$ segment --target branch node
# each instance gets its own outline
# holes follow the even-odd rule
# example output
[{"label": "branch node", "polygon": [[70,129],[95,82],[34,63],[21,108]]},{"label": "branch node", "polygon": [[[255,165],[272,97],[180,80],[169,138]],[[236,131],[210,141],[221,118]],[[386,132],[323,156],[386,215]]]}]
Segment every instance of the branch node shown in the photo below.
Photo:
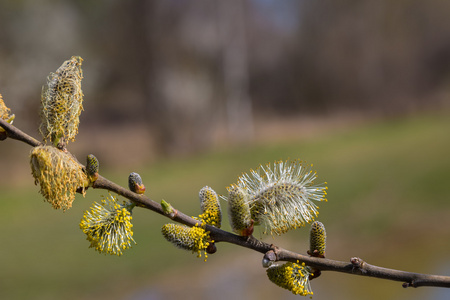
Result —
[{"label": "branch node", "polygon": [[312,252],[309,250],[307,250],[307,254],[312,257],[324,258],[326,257],[317,250],[315,250]]},{"label": "branch node", "polygon": [[268,250],[270,251],[266,252],[263,258],[262,263],[263,267],[267,268],[268,267],[274,263],[277,259],[277,255],[276,254],[273,250]]},{"label": "branch node", "polygon": [[310,280],[312,280],[319,277],[321,274],[321,270],[317,269],[313,268],[315,269],[312,269],[312,273],[309,277]]},{"label": "branch node", "polygon": [[279,254],[280,250],[279,247],[278,247],[273,244],[271,244],[270,247],[271,250],[268,252],[272,251],[275,255],[276,258],[275,261],[279,260]]},{"label": "branch node", "polygon": [[357,257],[353,257],[352,259],[351,257],[351,263],[353,267],[352,269],[352,273],[356,273],[365,274],[368,272],[365,270],[364,269],[364,263],[365,263],[361,258]]},{"label": "branch node", "polygon": [[207,246],[206,250],[206,253],[210,254],[214,254],[217,250],[217,248],[214,242],[212,242]]},{"label": "branch node", "polygon": [[402,285],[403,288],[414,287],[414,288],[418,287],[418,286],[415,280],[410,281],[412,282],[404,282]]}]

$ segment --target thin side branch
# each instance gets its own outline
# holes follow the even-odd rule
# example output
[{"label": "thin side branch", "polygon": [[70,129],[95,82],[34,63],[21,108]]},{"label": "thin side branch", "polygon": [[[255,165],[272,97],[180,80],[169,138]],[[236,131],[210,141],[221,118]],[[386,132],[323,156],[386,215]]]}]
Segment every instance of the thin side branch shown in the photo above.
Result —
[{"label": "thin side branch", "polygon": [[[357,257],[351,258],[350,262],[339,261],[323,258],[309,256],[296,253],[259,240],[252,236],[246,237],[233,234],[210,225],[206,225],[206,229],[215,243],[221,242],[225,242],[237,245],[243,247],[265,254],[265,257],[270,257],[272,261],[280,261],[303,262],[315,269],[322,271],[333,271],[355,275],[379,278],[389,280],[404,282],[402,287],[419,287],[424,286],[445,287],[450,288],[450,277],[446,276],[432,275],[409,272],[375,266],[369,264]],[[137,194],[120,186],[113,182],[99,175],[99,178],[93,183],[92,187],[98,189],[104,189],[118,194],[134,202],[140,207],[148,209],[167,217],[177,222],[190,226],[197,226],[199,221],[177,210],[171,214],[165,214],[160,204],[156,202],[144,195]],[[18,129],[14,126],[0,119],[0,127],[4,128],[9,138],[21,141],[35,147],[41,145],[40,142]]]}]

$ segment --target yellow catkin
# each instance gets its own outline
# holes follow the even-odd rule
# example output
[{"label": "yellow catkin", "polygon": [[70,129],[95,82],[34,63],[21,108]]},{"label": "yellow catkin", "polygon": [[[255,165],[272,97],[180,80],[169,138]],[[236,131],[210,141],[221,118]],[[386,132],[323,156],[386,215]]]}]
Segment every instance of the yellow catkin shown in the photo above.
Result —
[{"label": "yellow catkin", "polygon": [[206,249],[210,243],[210,237],[209,232],[202,228],[197,226],[189,227],[184,225],[178,224],[174,224],[171,223],[163,225],[163,226],[161,231],[166,240],[170,242],[177,247],[185,250],[189,250],[197,254],[200,258],[203,252],[206,259]]},{"label": "yellow catkin", "polygon": [[198,217],[201,219],[207,224],[220,228],[221,224],[222,215],[221,210],[219,199],[217,194],[211,187],[205,186],[200,190],[199,195],[201,209],[203,213]]},{"label": "yellow catkin", "polygon": [[266,270],[268,278],[274,283],[279,286],[290,291],[294,294],[303,296],[312,295],[313,293],[310,286],[309,276],[312,275],[310,268],[303,263],[301,264],[289,262],[281,265],[275,265],[270,267]]},{"label": "yellow catkin", "polygon": [[[0,119],[2,119],[6,121],[11,124],[12,124],[15,117],[14,114],[11,114],[11,110],[6,106],[4,102],[1,93],[0,96]],[[1,126],[0,129],[0,133],[4,133],[5,131]]]},{"label": "yellow catkin", "polygon": [[6,106],[4,102],[1,93],[0,95],[0,118],[4,120],[7,120],[10,116],[10,109],[7,107]]},{"label": "yellow catkin", "polygon": [[133,238],[131,211],[135,204],[128,204],[125,202],[120,204],[117,198],[110,195],[102,200],[100,204],[96,202],[90,210],[86,211],[80,223],[80,229],[87,235],[87,239],[90,243],[90,246],[100,253],[121,256],[123,251],[131,247],[131,242],[135,242]]},{"label": "yellow catkin", "polygon": [[83,100],[83,93],[81,87],[81,83],[83,76],[81,66],[82,62],[82,58],[78,56],[74,56],[69,60],[65,61],[56,71],[48,76],[47,84],[43,86],[41,97],[41,120],[40,131],[45,142],[49,141],[56,145],[63,137],[65,142],[74,141],[75,137],[78,132],[79,117],[83,108],[82,104]]},{"label": "yellow catkin", "polygon": [[49,203],[56,209],[61,209],[65,210],[71,208],[76,193],[78,189],[82,189],[84,194],[84,187],[86,187],[88,182],[86,174],[84,173],[80,164],[75,161],[71,155],[52,146],[39,146],[32,149],[30,156],[30,163],[35,183],[40,185],[40,192]]}]

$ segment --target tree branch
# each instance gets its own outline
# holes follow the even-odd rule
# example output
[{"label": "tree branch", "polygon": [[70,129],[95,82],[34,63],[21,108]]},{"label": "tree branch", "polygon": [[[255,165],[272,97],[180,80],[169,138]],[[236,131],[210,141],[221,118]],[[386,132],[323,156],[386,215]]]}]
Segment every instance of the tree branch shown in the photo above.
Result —
[{"label": "tree branch", "polygon": [[1,127],[6,131],[7,137],[17,140],[21,141],[33,147],[35,147],[40,145],[43,143],[41,143],[32,137],[20,130],[16,127],[10,124],[4,120],[0,118],[0,127]]},{"label": "tree branch", "polygon": [[[272,261],[280,261],[303,262],[316,270],[325,271],[332,271],[362,276],[379,278],[388,280],[404,282],[402,287],[419,287],[424,286],[445,287],[450,288],[450,276],[444,276],[415,273],[380,267],[369,264],[357,257],[351,258],[350,262],[346,262],[304,255],[293,252],[259,240],[252,236],[244,237],[220,229],[210,225],[205,225],[205,229],[210,232],[211,237],[215,243],[221,242],[225,242],[237,245],[243,247],[265,254],[265,257]],[[135,193],[118,185],[100,175],[97,180],[93,183],[92,187],[96,189],[104,189],[118,194],[136,203],[138,207],[146,208],[180,223],[190,226],[197,226],[199,221],[176,210],[171,214],[166,214],[159,203],[156,202],[144,195]],[[0,118],[0,126],[7,132],[7,137],[24,142],[35,147],[43,144]]]},{"label": "tree branch", "polygon": [[[272,251],[275,255],[274,261],[281,261],[302,262],[318,270],[325,271],[332,271],[350,274],[404,282],[403,287],[416,287],[425,286],[450,287],[450,277],[446,276],[432,275],[408,272],[385,268],[371,265],[359,258],[353,257],[350,262],[346,262],[303,255],[266,243],[257,239],[253,236],[243,237],[220,229],[210,225],[206,225],[206,230],[210,232],[210,236],[216,243],[221,242],[226,242],[250,249],[265,254]],[[195,226],[199,221],[178,211],[173,218],[166,215],[162,209],[160,204],[143,195],[136,194],[112,182],[101,176],[97,180],[92,187],[104,189],[114,192],[138,204],[138,206],[146,208],[170,218],[174,221],[190,226]]]}]

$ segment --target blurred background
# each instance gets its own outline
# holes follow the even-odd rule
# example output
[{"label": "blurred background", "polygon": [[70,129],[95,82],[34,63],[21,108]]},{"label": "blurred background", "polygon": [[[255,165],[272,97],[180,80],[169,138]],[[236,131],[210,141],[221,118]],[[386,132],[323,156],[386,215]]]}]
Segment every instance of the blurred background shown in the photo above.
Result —
[{"label": "blurred background", "polygon": [[[437,0],[423,1],[294,1],[255,0],[241,1],[196,0],[182,1],[105,1],[5,0],[0,2],[0,93],[16,117],[14,125],[38,139],[40,93],[47,76],[73,55],[82,56],[84,105],[77,141],[68,147],[82,163],[89,152],[100,158],[101,174],[126,187],[129,172],[139,172],[147,188],[147,195],[157,201],[164,199],[187,214],[199,215],[198,190],[207,184],[223,195],[241,173],[278,159],[298,158],[314,164],[320,180],[329,182],[329,202],[321,205],[319,219],[328,228],[328,258],[347,261],[357,255],[369,263],[414,272],[450,275],[450,208],[448,192],[450,177],[450,2]],[[168,219],[137,208],[133,213],[136,245],[121,257],[98,255],[89,245],[78,226],[84,211],[107,192],[89,190],[84,199],[80,194],[69,212],[56,211],[43,201],[32,181],[28,164],[29,146],[9,139],[0,144],[0,241],[0,299],[230,299],[299,298],[269,282],[261,265],[262,254],[219,243],[217,253],[206,262],[165,242],[159,229]],[[326,272],[311,284],[316,299],[449,299],[450,290],[437,288],[401,289],[401,283]],[[274,238],[255,233],[258,238],[304,254],[308,248],[308,227]]]}]

